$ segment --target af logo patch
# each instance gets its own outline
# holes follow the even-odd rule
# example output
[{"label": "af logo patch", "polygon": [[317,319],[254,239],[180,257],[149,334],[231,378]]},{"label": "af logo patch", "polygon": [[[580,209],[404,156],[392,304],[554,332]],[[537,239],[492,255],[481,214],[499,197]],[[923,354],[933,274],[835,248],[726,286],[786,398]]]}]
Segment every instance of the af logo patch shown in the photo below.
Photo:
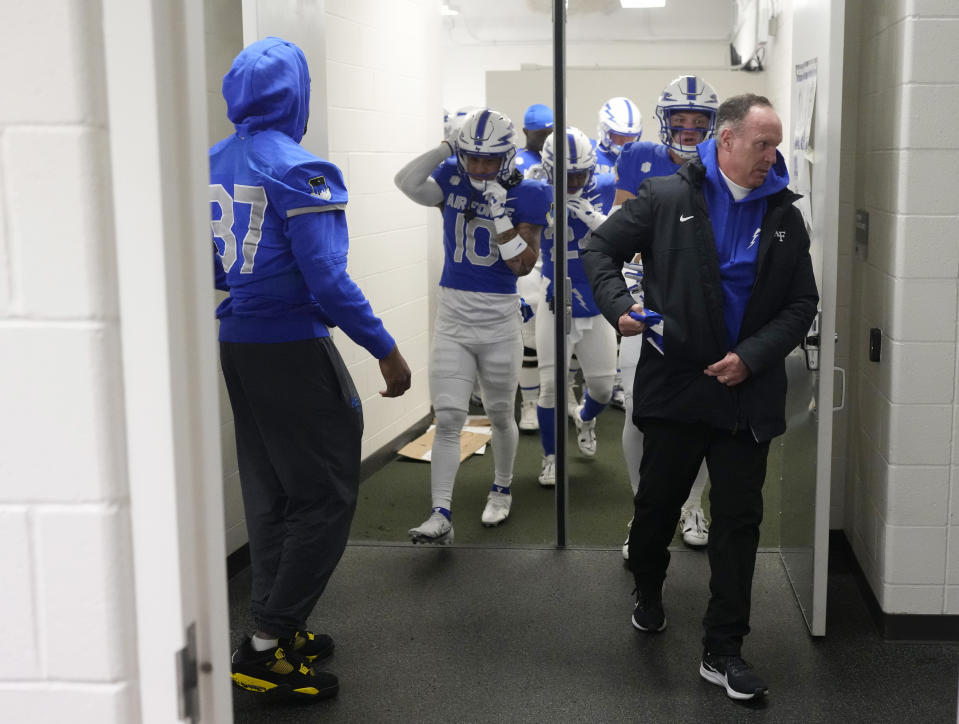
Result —
[{"label": "af logo patch", "polygon": [[454,175],[450,177],[450,184],[456,186],[454,185],[459,185],[461,181],[461,179],[458,175]]},{"label": "af logo patch", "polygon": [[651,162],[647,161],[646,161],[642,163],[641,167],[641,171],[644,175],[645,174],[649,173],[651,169]]},{"label": "af logo patch", "polygon": [[330,200],[332,197],[332,192],[327,184],[324,176],[316,176],[308,180],[311,190],[311,195],[324,200]]}]

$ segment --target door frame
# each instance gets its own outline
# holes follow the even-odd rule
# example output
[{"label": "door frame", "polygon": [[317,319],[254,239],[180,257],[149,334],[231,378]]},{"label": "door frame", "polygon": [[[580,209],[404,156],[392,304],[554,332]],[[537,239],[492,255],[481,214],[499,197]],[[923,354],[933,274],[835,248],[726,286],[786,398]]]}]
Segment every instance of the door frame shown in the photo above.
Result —
[{"label": "door frame", "polygon": [[195,622],[200,720],[231,722],[232,706],[229,673],[229,634],[217,386],[216,335],[209,235],[206,100],[203,4],[185,0],[104,0],[102,6],[121,343],[126,441],[133,546],[139,722],[184,721],[179,682],[180,655],[187,643],[187,628]]},{"label": "door frame", "polygon": [[[816,454],[815,503],[812,561],[812,599],[805,602],[801,594],[802,583],[793,580],[787,556],[783,556],[783,562],[811,635],[824,636],[826,632],[826,610],[832,461],[834,377],[837,298],[837,267],[839,224],[840,170],[845,0],[793,0],[792,11],[793,32],[791,76],[797,64],[817,58],[817,72],[815,108],[813,118],[813,170],[809,203],[812,209],[812,227],[810,233],[814,255],[821,254],[820,302],[818,387],[815,398],[818,421]],[[792,141],[792,128],[798,115],[795,109],[791,109],[790,146]]]}]

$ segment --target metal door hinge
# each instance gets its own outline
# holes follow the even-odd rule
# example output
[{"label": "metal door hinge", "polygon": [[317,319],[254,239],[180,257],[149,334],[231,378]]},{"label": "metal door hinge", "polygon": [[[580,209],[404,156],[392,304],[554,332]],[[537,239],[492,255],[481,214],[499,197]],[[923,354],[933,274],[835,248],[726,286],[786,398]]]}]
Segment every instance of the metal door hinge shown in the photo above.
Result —
[{"label": "metal door hinge", "polygon": [[199,696],[199,687],[196,640],[196,623],[192,621],[186,630],[186,646],[176,653],[177,678],[179,690],[178,695],[179,716],[181,720],[188,720],[192,724],[196,724],[200,719]]}]

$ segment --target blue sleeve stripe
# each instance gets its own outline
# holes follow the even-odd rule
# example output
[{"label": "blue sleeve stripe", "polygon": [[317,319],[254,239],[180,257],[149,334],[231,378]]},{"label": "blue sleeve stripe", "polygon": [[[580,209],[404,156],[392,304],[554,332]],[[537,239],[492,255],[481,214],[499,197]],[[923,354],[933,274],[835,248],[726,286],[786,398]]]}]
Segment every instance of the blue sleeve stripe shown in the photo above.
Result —
[{"label": "blue sleeve stripe", "polygon": [[345,210],[347,204],[328,204],[330,205],[301,207],[287,210],[286,214],[288,219],[302,214],[341,210]]}]

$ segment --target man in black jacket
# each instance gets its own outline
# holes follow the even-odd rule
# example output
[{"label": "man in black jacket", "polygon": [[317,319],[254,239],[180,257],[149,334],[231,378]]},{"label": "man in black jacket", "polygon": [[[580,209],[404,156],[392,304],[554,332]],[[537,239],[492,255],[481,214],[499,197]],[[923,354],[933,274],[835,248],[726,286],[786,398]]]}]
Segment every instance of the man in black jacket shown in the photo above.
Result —
[{"label": "man in black jacket", "polygon": [[[749,631],[751,587],[763,511],[762,492],[770,439],[785,431],[786,356],[804,337],[816,313],[818,294],[809,253],[809,239],[800,212],[792,204],[799,196],[789,191],[786,164],[776,148],[782,139],[781,122],[766,97],[749,94],[729,98],[719,107],[716,138],[698,145],[698,156],[671,176],[647,179],[637,194],[595,231],[581,255],[602,313],[624,337],[643,333],[649,343],[641,356],[634,382],[634,420],[644,433],[644,447],[629,543],[629,561],[638,594],[631,621],[636,629],[655,633],[667,627],[661,591],[669,560],[668,546],[696,473],[705,458],[711,482],[710,599],[704,619],[704,652],[699,671],[703,678],[724,687],[731,698],[748,699],[767,693],[765,684],[740,657],[743,638]],[[629,294],[620,269],[639,252],[644,262],[645,311]],[[662,325],[647,327],[642,317],[655,312],[662,316]]]}]

